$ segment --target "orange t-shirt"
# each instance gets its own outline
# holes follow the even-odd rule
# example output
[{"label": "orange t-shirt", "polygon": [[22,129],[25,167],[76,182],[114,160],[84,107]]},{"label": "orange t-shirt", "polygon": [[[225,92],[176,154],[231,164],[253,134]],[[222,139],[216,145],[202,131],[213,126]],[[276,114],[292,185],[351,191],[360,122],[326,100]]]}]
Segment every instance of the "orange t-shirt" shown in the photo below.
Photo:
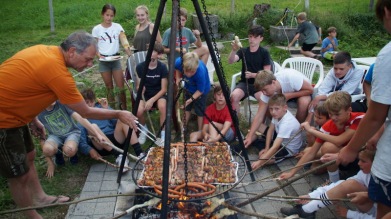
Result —
[{"label": "orange t-shirt", "polygon": [[20,51],[0,65],[0,128],[11,128],[23,126],[30,122],[38,114],[57,99],[64,104],[75,104],[84,100],[77,88],[71,73],[67,69],[63,55],[60,47],[56,46],[37,45]]}]

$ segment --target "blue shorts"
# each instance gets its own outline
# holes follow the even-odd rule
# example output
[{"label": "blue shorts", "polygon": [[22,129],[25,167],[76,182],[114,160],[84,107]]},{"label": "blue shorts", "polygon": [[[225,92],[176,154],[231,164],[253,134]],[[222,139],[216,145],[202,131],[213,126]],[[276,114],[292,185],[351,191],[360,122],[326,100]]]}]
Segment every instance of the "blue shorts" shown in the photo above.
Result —
[{"label": "blue shorts", "polygon": [[[187,106],[185,110],[187,111],[191,111],[192,108],[194,108],[194,111],[197,116],[203,117],[205,112],[206,104],[207,94],[202,94],[199,98],[193,101]],[[192,94],[186,93],[185,97],[186,100],[190,99],[190,98]]]},{"label": "blue shorts", "polygon": [[390,207],[391,205],[391,182],[388,182],[376,177],[371,172],[371,177],[368,188],[368,195],[371,200],[377,203],[380,203]]},{"label": "blue shorts", "polygon": [[55,142],[58,144],[58,148],[62,148],[65,142],[70,141],[75,141],[77,146],[79,144],[80,136],[80,132],[72,132],[64,136],[49,135],[46,141],[50,141]]},{"label": "blue shorts", "polygon": [[99,62],[99,72],[101,73],[106,72],[110,72],[118,70],[122,70],[121,61],[119,60],[115,60],[117,61],[107,62],[102,62],[104,61]]},{"label": "blue shorts", "polygon": [[225,135],[224,134],[225,139],[229,142],[234,140],[235,136],[234,132],[232,128],[229,128]]}]

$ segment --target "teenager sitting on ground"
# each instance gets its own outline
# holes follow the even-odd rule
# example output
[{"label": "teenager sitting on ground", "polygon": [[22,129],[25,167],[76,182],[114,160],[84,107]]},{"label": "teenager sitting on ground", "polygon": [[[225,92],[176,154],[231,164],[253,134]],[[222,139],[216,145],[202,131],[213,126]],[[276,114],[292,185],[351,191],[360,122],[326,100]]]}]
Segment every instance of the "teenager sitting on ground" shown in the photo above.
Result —
[{"label": "teenager sitting on ground", "polygon": [[[329,113],[330,119],[322,127],[320,131],[313,129],[307,121],[300,125],[309,133],[317,137],[317,138],[314,144],[301,158],[296,165],[296,167],[290,171],[280,175],[280,179],[287,179],[291,177],[300,170],[301,166],[306,163],[315,159],[319,149],[322,155],[329,153],[337,153],[340,149],[346,145],[353,136],[357,128],[359,123],[365,114],[357,112],[356,113],[352,112],[351,105],[351,97],[347,92],[341,91],[336,91],[331,94],[324,103],[326,108]],[[327,166],[330,182],[337,182],[340,178],[338,164]]]},{"label": "teenager sitting on ground", "polygon": [[330,27],[327,29],[328,35],[322,42],[321,53],[322,57],[329,60],[333,60],[336,53],[338,49],[338,45],[339,45],[338,41],[336,37],[337,33],[337,29],[334,27]]},{"label": "teenager sitting on ground", "polygon": [[[117,157],[116,162],[118,166],[122,159],[122,154],[111,147],[107,143],[113,144],[117,147],[122,149],[124,146],[125,140],[127,136],[129,127],[119,120],[113,119],[102,120],[92,119],[87,119],[94,127],[97,132],[104,137],[104,141],[99,141],[91,140],[89,136],[97,137],[88,130],[81,127],[81,135],[80,139],[79,148],[82,153],[86,155],[90,155],[90,157],[98,161],[102,156],[106,156],[111,154]],[[108,104],[107,99],[103,98],[96,102],[96,98],[95,94],[92,89],[87,89],[81,92],[81,93],[86,103],[89,107],[98,108],[111,109]],[[135,131],[133,130],[131,138],[130,143],[135,152],[137,156],[143,156],[142,150],[137,138]],[[126,159],[125,166],[127,167],[129,162],[127,158]],[[125,168],[123,170],[124,172],[129,169]]]},{"label": "teenager sitting on ground", "polygon": [[[226,102],[225,98],[223,94],[222,89],[219,83],[215,83],[213,87],[213,96],[215,102],[210,105],[206,108],[205,115],[203,119],[203,126],[202,131],[193,132],[190,136],[190,141],[194,142],[200,140],[207,142],[216,142],[220,141],[225,140],[229,142],[235,139],[235,130]],[[224,140],[216,129],[217,128],[224,137]],[[211,122],[207,119],[208,117],[211,121]]]},{"label": "teenager sitting on ground", "polygon": [[[167,86],[168,82],[167,79],[168,73],[167,66],[163,63],[158,60],[163,55],[164,49],[161,43],[155,41],[154,49],[152,53],[151,60],[149,64],[146,76],[142,94],[144,96],[140,100],[137,116],[141,125],[145,132],[149,132],[145,122],[144,113],[148,111],[153,107],[157,107],[159,111],[160,115],[160,126],[164,130],[163,124],[166,118],[166,112]],[[139,78],[141,78],[145,67],[145,61],[137,65],[136,70]],[[144,144],[146,140],[146,135],[141,131],[139,138],[140,144]],[[163,143],[165,136],[165,131],[161,131],[161,139]],[[140,80],[137,80],[137,91],[139,88],[139,84]]]},{"label": "teenager sitting on ground", "polygon": [[63,105],[59,101],[55,101],[37,116],[38,120],[42,123],[45,128],[48,135],[47,140],[40,140],[42,151],[48,166],[46,175],[49,179],[54,176],[55,165],[52,158],[55,156],[55,163],[58,165],[65,165],[63,154],[70,158],[71,164],[77,164],[78,160],[77,154],[80,137],[80,130],[78,126],[75,122],[76,121],[83,127],[89,130],[96,135],[99,140],[103,139],[102,136],[97,133],[89,122],[74,111]]},{"label": "teenager sitting on ground", "polygon": [[[317,105],[314,110],[313,109],[315,127],[310,127],[319,131],[324,124],[329,120],[329,116],[328,112],[323,103],[321,103]],[[306,139],[307,143],[306,146],[308,146],[295,157],[297,158],[301,158],[306,151],[310,150],[310,147],[315,143],[316,137],[309,132],[306,132]],[[318,160],[321,156],[321,154],[319,150],[316,157]],[[310,166],[315,167],[319,164],[314,163]]]},{"label": "teenager sitting on ground", "polygon": [[271,60],[269,52],[264,48],[260,46],[263,39],[264,30],[262,26],[254,25],[248,30],[248,34],[249,48],[241,48],[236,41],[231,42],[232,49],[230,54],[228,58],[228,63],[231,64],[242,60],[241,77],[235,88],[231,94],[231,102],[233,109],[240,113],[239,102],[244,98],[251,96],[255,97],[255,99],[259,100],[262,91],[255,91],[254,84],[255,78],[259,71],[264,70],[271,70]]},{"label": "teenager sitting on ground", "polygon": [[[270,98],[268,106],[272,119],[271,123],[268,130],[266,137],[266,147],[259,152],[259,160],[255,162],[251,165],[253,169],[257,169],[265,164],[271,164],[282,161],[288,156],[292,156],[298,153],[302,145],[302,135],[299,133],[300,129],[300,124],[297,120],[291,113],[288,109],[285,96],[282,94],[276,94],[271,97]],[[273,140],[274,130],[277,134],[277,137]],[[266,162],[271,157],[270,161]]]},{"label": "teenager sitting on ground", "polygon": [[293,69],[284,69],[273,75],[272,71],[263,70],[258,73],[255,79],[255,89],[262,92],[259,102],[258,110],[252,122],[250,130],[245,139],[244,142],[246,149],[256,138],[256,130],[262,133],[266,133],[266,125],[263,124],[267,111],[269,98],[276,93],[282,93],[286,98],[288,102],[291,101],[297,102],[297,110],[296,117],[299,122],[303,122],[307,116],[308,106],[311,100],[311,96],[313,92],[313,88],[307,78],[299,72]]},{"label": "teenager sitting on ground", "polygon": [[359,153],[359,160],[358,164],[361,170],[356,175],[345,180],[341,180],[326,186],[320,187],[307,195],[300,196],[300,198],[319,198],[325,200],[310,200],[300,199],[298,202],[299,204],[293,207],[284,207],[280,210],[284,215],[288,216],[296,214],[301,218],[315,218],[316,211],[327,206],[338,203],[335,201],[331,201],[328,199],[336,199],[349,198],[353,204],[355,204],[359,212],[345,209],[347,208],[339,207],[338,212],[345,212],[341,216],[345,218],[355,219],[360,218],[373,218],[376,214],[376,208],[373,203],[368,197],[368,188],[370,177],[371,177],[370,172],[375,153],[376,152],[367,149]]}]

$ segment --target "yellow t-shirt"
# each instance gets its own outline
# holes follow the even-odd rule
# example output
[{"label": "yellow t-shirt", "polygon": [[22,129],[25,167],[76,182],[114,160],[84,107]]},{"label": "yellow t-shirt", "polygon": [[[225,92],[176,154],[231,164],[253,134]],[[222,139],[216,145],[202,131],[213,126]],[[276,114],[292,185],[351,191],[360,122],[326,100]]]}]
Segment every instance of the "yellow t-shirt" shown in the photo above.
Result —
[{"label": "yellow t-shirt", "polygon": [[48,106],[56,100],[59,99],[62,104],[75,104],[84,100],[77,88],[71,73],[67,69],[63,55],[60,47],[56,46],[37,45],[20,51],[0,65],[0,128],[11,128],[23,126],[30,122],[37,115]]}]

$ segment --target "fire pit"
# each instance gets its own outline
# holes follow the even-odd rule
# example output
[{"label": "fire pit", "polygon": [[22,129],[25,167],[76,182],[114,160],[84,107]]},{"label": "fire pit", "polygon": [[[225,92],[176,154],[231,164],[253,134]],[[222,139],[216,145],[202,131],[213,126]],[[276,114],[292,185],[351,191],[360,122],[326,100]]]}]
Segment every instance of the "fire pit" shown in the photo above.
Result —
[{"label": "fire pit", "polygon": [[[214,219],[221,218],[217,212],[223,208],[220,205],[223,199],[221,200],[217,198],[212,198],[209,200],[197,200],[190,202],[184,202],[180,201],[176,202],[171,202],[167,205],[170,210],[166,218],[175,219],[205,219],[209,218]],[[133,213],[132,218],[143,219],[159,219],[161,215],[160,214],[162,207],[162,203],[159,202],[158,204],[151,206],[136,209]],[[134,205],[136,205],[144,203],[151,199],[151,197],[145,196],[138,196],[135,200]],[[139,193],[144,191],[140,189],[135,191]],[[230,217],[236,218],[234,215]]]},{"label": "fire pit", "polygon": [[[186,145],[187,149],[187,159],[183,159],[184,151],[184,147],[183,143],[175,143],[171,144],[170,155],[169,184],[169,200],[175,202],[192,202],[196,200],[205,200],[222,194],[230,190],[243,180],[247,169],[246,168],[244,158],[234,152],[231,152],[229,145],[225,143],[220,143],[210,144],[200,142],[196,143],[189,143]],[[155,147],[150,149],[146,157],[138,161],[132,173],[133,180],[143,191],[155,197],[161,198],[161,189],[163,166],[163,148]],[[187,160],[187,172],[184,164]],[[142,169],[142,171],[136,171]]]}]

